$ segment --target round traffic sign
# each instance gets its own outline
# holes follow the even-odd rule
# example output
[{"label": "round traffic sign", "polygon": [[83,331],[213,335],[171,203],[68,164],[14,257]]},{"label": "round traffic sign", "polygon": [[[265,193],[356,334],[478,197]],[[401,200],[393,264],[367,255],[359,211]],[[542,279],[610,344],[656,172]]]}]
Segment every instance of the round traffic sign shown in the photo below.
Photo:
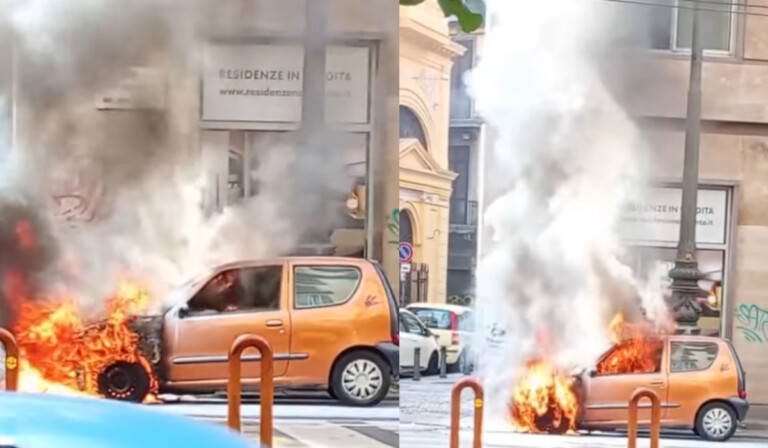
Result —
[{"label": "round traffic sign", "polygon": [[411,263],[413,256],[413,248],[411,244],[407,242],[401,242],[399,245],[399,259],[400,263]]}]

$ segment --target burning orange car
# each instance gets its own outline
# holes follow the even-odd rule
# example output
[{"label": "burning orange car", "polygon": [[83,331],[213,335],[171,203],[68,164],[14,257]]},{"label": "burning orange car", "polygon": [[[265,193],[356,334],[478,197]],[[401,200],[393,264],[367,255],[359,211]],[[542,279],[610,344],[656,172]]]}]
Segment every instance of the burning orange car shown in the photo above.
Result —
[{"label": "burning orange car", "polygon": [[[614,429],[628,426],[628,403],[633,392],[640,387],[649,388],[657,393],[661,402],[661,428],[688,428],[704,439],[723,442],[733,436],[740,421],[744,420],[749,408],[747,400],[745,373],[732,343],[720,338],[699,336],[669,335],[656,338],[636,338],[626,340],[616,345],[599,360],[594,369],[580,376],[574,385],[580,404],[578,429]],[[638,425],[650,425],[650,403],[640,402]]]},{"label": "burning orange car", "polygon": [[[147,295],[120,290],[106,321],[83,325],[74,306],[53,302],[46,305],[27,303],[21,307],[15,330],[21,352],[20,390],[89,394],[131,401],[147,401],[158,391],[210,392],[226,389],[228,377],[227,354],[235,338],[243,333],[257,333],[270,342],[274,352],[274,383],[276,387],[325,390],[344,403],[359,406],[374,405],[384,399],[399,368],[398,310],[394,294],[380,266],[364,259],[332,257],[291,257],[282,259],[239,262],[221,266],[180,286],[171,296],[162,315],[141,317],[129,304],[138,296],[145,302]],[[247,349],[243,356],[243,385],[245,389],[259,385],[259,355]]]}]

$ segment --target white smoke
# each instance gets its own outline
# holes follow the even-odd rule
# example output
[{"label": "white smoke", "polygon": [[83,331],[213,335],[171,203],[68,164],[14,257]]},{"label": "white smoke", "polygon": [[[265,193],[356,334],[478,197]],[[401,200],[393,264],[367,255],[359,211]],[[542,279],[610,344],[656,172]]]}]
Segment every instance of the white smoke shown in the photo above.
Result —
[{"label": "white smoke", "polygon": [[488,0],[487,34],[479,65],[467,80],[479,111],[491,130],[492,140],[486,154],[485,190],[494,195],[482,216],[487,250],[482,253],[477,272],[479,374],[484,380],[490,413],[501,416],[524,360],[543,355],[564,367],[589,366],[610,345],[607,324],[616,311],[638,312],[640,302],[655,313],[664,304],[659,292],[641,287],[630,269],[619,261],[622,249],[615,227],[625,203],[638,193],[643,180],[645,147],[641,135],[603,82],[598,71],[601,56],[608,47],[606,28],[610,11],[604,2],[563,0],[535,1]]},{"label": "white smoke", "polygon": [[[19,138],[11,155],[0,162],[0,197],[18,199],[25,213],[35,213],[53,242],[45,267],[35,267],[42,288],[65,287],[76,294],[83,304],[97,312],[103,299],[113,293],[117,278],[129,272],[148,282],[158,299],[173,285],[216,264],[241,259],[256,259],[282,255],[296,247],[308,232],[330,230],[339,218],[344,196],[350,183],[336,143],[325,128],[311,136],[292,135],[277,142],[262,141],[259,150],[259,194],[219,214],[203,210],[204,171],[200,146],[198,89],[202,47],[213,31],[208,24],[244,6],[237,0],[143,0],[128,2],[113,0],[87,0],[68,3],[52,0],[6,1],[0,1],[0,30],[13,37],[17,55],[17,112],[20,118]],[[96,109],[96,98],[115,86],[136,66],[156,68],[166,76],[164,111],[107,112]],[[10,96],[10,65],[0,65],[0,104]],[[20,219],[0,207],[0,228]],[[0,266],[15,263],[11,254],[0,255]],[[89,206],[80,205],[81,196],[88,196]],[[11,43],[2,42],[1,57]],[[73,209],[80,217],[67,220]],[[8,120],[0,120],[3,130]]]}]

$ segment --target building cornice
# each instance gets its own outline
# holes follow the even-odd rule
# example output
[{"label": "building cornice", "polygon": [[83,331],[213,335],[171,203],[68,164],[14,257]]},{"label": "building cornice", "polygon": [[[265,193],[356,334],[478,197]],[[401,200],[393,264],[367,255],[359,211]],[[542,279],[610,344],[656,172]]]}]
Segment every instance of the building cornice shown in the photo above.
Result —
[{"label": "building cornice", "polygon": [[406,42],[416,46],[423,50],[439,55],[448,59],[461,55],[467,50],[464,47],[452,41],[449,36],[431,28],[422,23],[411,18],[406,17],[400,19],[399,31],[400,43]]}]

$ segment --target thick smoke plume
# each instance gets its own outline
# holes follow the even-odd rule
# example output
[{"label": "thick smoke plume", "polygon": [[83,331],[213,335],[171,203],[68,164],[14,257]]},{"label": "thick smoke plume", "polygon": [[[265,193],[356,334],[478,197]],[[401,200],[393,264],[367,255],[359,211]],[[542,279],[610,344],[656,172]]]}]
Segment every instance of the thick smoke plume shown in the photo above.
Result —
[{"label": "thick smoke plume", "polygon": [[[158,299],[167,288],[212,265],[237,259],[279,256],[295,248],[311,232],[331,230],[348,186],[348,177],[331,135],[321,128],[311,138],[290,136],[259,142],[258,195],[218,213],[206,206],[202,189],[206,180],[200,141],[198,88],[203,46],[223,17],[238,17],[244,6],[238,1],[189,0],[85,1],[30,0],[0,2],[0,104],[8,105],[15,92],[16,136],[13,148],[0,149],[0,270],[22,269],[40,291],[66,289],[82,303],[85,311],[102,309],[101,300],[113,293],[117,277],[129,273],[148,283]],[[96,99],[124,79],[134,67],[151,67],[161,74],[164,103],[162,110],[106,111],[96,108]],[[42,250],[32,263],[13,250],[15,226],[21,221],[30,222]],[[0,135],[11,132],[8,113],[0,121]],[[0,324],[9,318],[7,310],[0,309]]]},{"label": "thick smoke plume", "polygon": [[622,249],[615,229],[623,206],[637,193],[644,176],[643,138],[603,80],[599,68],[614,48],[608,33],[615,11],[601,1],[552,0],[544,2],[488,0],[487,35],[478,67],[468,81],[480,112],[490,129],[484,176],[486,193],[491,197],[484,214],[484,240],[477,275],[479,365],[490,397],[489,410],[499,416],[508,401],[515,380],[526,359],[543,356],[565,368],[590,366],[610,343],[607,327],[612,315],[622,310],[635,319],[641,312],[641,305],[652,318],[666,316],[661,293],[648,291],[619,260]]}]

